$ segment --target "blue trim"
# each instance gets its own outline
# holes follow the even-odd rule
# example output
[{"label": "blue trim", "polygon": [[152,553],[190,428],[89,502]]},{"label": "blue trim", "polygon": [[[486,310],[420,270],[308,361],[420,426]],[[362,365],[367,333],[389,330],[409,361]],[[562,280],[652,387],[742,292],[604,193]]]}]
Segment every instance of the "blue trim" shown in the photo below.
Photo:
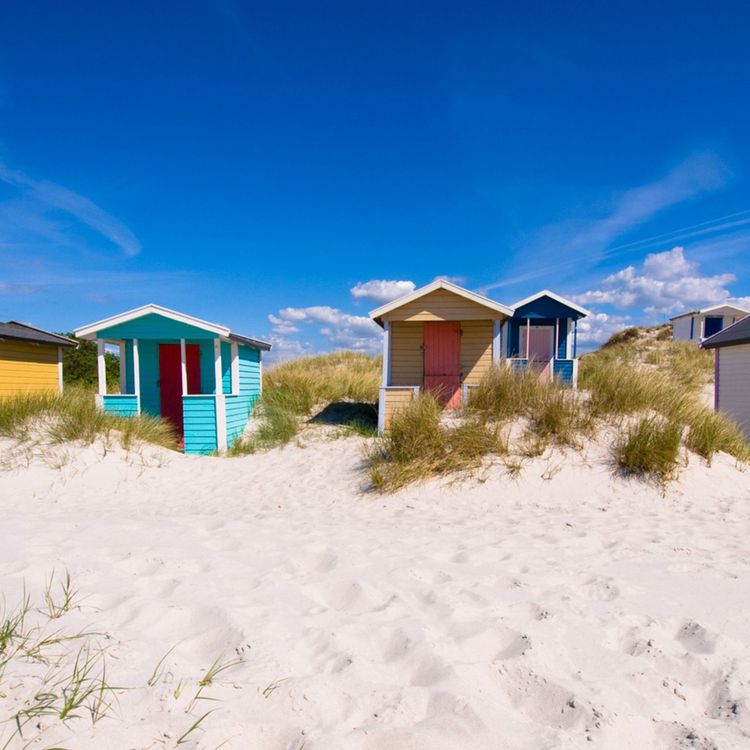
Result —
[{"label": "blue trim", "polygon": [[690,327],[690,339],[691,341],[694,337],[694,332],[695,320],[694,316],[691,316]]}]

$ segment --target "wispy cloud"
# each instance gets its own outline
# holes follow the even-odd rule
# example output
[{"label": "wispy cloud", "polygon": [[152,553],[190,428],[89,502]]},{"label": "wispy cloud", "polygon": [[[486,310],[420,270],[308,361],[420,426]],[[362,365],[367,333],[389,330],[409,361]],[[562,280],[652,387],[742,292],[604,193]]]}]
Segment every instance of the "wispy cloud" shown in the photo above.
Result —
[{"label": "wispy cloud", "polygon": [[[632,243],[613,248],[614,241],[625,233],[641,226],[666,209],[722,187],[727,182],[728,170],[718,158],[711,154],[698,154],[690,157],[656,181],[628,189],[614,196],[606,213],[592,218],[571,218],[543,228],[521,250],[521,256],[532,255],[537,263],[534,270],[486,284],[478,290],[484,294],[491,290],[538,278],[563,269],[579,267],[582,260],[593,262],[617,253],[646,249],[642,243]],[[749,217],[741,217],[722,227],[720,222],[710,228],[710,222],[685,229],[708,233],[730,229]],[[665,241],[665,237],[655,236],[654,241]]]},{"label": "wispy cloud", "polygon": [[141,250],[141,244],[133,232],[122,222],[88,198],[56,183],[44,180],[37,180],[20,171],[12,169],[0,162],[0,181],[21,190],[22,197],[5,201],[0,208],[0,244],[14,244],[29,243],[40,240],[65,245],[75,244],[68,233],[70,217],[106,239],[127,257],[137,255]]}]

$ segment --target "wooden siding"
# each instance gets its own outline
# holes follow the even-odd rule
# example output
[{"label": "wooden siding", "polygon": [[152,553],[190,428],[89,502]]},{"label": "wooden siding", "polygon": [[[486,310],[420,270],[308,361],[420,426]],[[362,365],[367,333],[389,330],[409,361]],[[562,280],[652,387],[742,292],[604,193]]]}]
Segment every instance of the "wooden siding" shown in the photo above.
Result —
[{"label": "wooden siding", "polygon": [[103,398],[103,408],[106,413],[121,417],[131,417],[138,414],[138,400],[136,395],[105,395]]},{"label": "wooden siding", "polygon": [[469,320],[492,320],[505,318],[502,314],[447,290],[438,289],[411,302],[407,303],[383,316],[383,320],[394,321],[446,321]]},{"label": "wooden siding", "polygon": [[493,326],[492,321],[461,321],[461,359],[462,383],[468,385],[477,385],[492,366],[492,348]]},{"label": "wooden siding", "polygon": [[423,381],[423,324],[419,322],[406,322],[396,321],[391,324],[391,372],[390,385],[397,386],[421,386]]},{"label": "wooden siding", "polygon": [[397,411],[412,401],[414,394],[413,388],[406,388],[391,388],[385,389],[384,408],[384,425],[385,429],[389,428],[392,418]]},{"label": "wooden siding", "polygon": [[34,344],[26,342],[3,340],[0,344],[0,398],[25,393],[53,392],[57,393],[59,389],[58,362],[58,349],[57,345]]},{"label": "wooden siding", "polygon": [[201,396],[189,396],[183,397],[184,445],[184,452],[190,454],[209,454],[217,450],[216,397],[212,395],[205,395]]},{"label": "wooden siding", "polygon": [[750,439],[750,379],[747,374],[750,370],[750,344],[731,346],[718,348],[719,356],[719,378],[716,386],[719,390],[719,408],[741,427],[746,436]]}]

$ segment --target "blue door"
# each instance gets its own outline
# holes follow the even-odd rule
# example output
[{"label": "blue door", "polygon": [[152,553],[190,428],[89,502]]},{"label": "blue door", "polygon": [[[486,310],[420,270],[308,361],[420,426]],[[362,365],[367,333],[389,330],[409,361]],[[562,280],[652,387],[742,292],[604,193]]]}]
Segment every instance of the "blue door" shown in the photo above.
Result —
[{"label": "blue door", "polygon": [[723,317],[717,316],[708,316],[705,318],[704,333],[704,337],[706,338],[715,334],[721,331],[723,327]]}]

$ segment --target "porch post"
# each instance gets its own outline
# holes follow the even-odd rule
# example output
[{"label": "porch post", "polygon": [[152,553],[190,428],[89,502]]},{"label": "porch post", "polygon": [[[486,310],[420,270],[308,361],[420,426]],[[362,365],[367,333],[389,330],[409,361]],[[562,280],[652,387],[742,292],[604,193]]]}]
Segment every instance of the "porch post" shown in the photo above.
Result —
[{"label": "porch post", "polygon": [[63,392],[63,349],[60,345],[58,348],[58,389],[60,396]]},{"label": "porch post", "polygon": [[217,450],[221,452],[226,451],[227,447],[226,422],[225,409],[225,400],[223,392],[222,377],[221,348],[221,341],[217,337],[214,341],[214,360],[215,382],[216,418]]},{"label": "porch post", "polygon": [[560,319],[556,317],[555,332],[555,344],[553,356],[553,359],[556,359],[558,355],[559,347],[560,323]]},{"label": "porch post", "polygon": [[577,318],[574,322],[573,343],[573,359],[577,358]]},{"label": "porch post", "polygon": [[181,371],[182,396],[188,395],[187,367],[186,360],[186,342],[184,338],[180,338]]},{"label": "porch post", "polygon": [[97,338],[97,362],[98,384],[98,396],[104,396],[107,392],[106,374],[105,351],[105,343],[103,339]]},{"label": "porch post", "polygon": [[385,320],[384,323],[383,348],[383,361],[382,384],[386,388],[390,383],[390,321]]},{"label": "porch post", "polygon": [[499,319],[493,321],[493,330],[492,353],[492,360],[494,365],[499,364],[501,357],[501,323]]},{"label": "porch post", "polygon": [[526,331],[526,348],[525,357],[527,361],[529,360],[530,346],[530,318],[527,318]]},{"label": "porch post", "polygon": [[133,341],[133,367],[134,389],[137,401],[137,412],[141,414],[141,398],[140,377],[139,354],[138,340],[136,337]]},{"label": "porch post", "polygon": [[119,376],[120,394],[126,394],[127,373],[126,356],[126,342],[122,339],[119,343]]}]

